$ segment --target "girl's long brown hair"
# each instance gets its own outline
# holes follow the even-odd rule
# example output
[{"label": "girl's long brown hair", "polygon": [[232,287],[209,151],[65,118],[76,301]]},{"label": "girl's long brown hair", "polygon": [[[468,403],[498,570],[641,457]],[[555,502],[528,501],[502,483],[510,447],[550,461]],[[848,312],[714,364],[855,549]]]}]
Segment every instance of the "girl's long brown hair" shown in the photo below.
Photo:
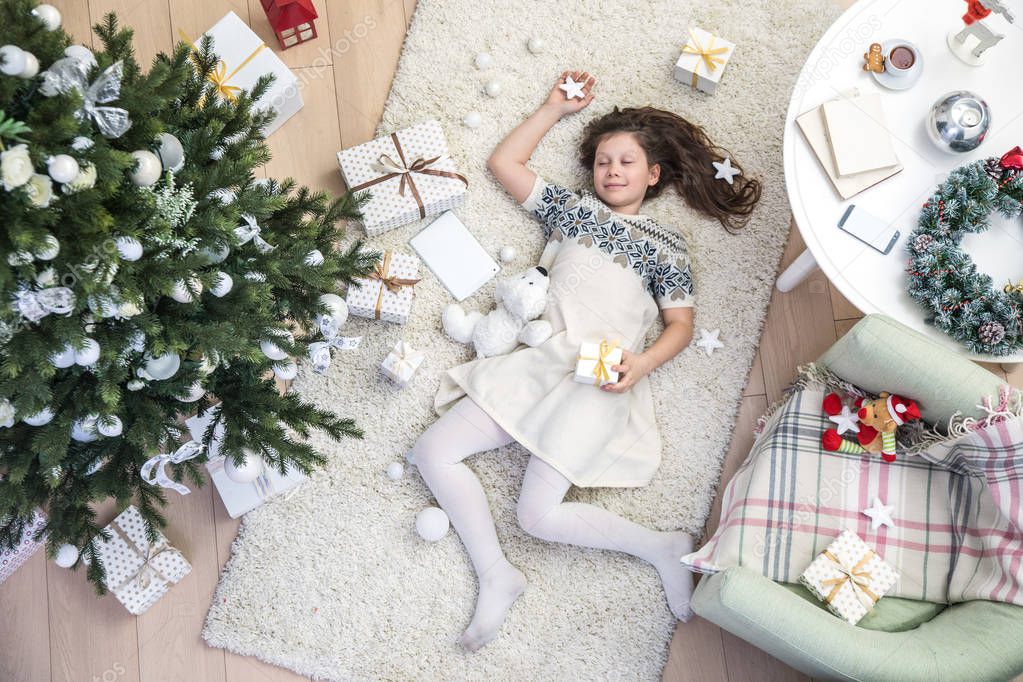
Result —
[{"label": "girl's long brown hair", "polygon": [[[645,198],[658,197],[668,185],[673,185],[691,207],[717,220],[731,233],[744,227],[761,195],[761,184],[757,179],[746,177],[730,152],[714,144],[702,128],[674,113],[650,107],[618,109],[612,111],[592,121],[584,129],[580,152],[580,161],[588,170],[593,168],[597,147],[602,140],[615,133],[626,132],[634,135],[645,152],[650,165],[659,164],[661,172],[659,183],[647,188]],[[727,158],[732,158],[732,167],[740,171],[731,184],[716,178],[712,162]]]}]

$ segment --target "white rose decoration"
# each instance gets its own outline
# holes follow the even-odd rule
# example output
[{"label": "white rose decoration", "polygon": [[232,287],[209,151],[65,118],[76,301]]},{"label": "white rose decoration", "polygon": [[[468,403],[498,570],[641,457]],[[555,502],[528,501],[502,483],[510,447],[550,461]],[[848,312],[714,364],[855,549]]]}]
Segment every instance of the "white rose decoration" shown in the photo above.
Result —
[{"label": "white rose decoration", "polygon": [[97,177],[97,172],[95,166],[91,163],[86,163],[80,169],[76,177],[64,186],[65,193],[70,193],[92,188],[95,184]]},{"label": "white rose decoration", "polygon": [[0,427],[5,428],[11,428],[15,422],[15,409],[8,399],[4,398],[0,403]]},{"label": "white rose decoration", "polygon": [[37,174],[33,174],[26,187],[26,190],[33,205],[38,207],[45,208],[49,206],[53,197],[53,184],[51,178],[47,175]]},{"label": "white rose decoration", "polygon": [[26,144],[20,144],[0,154],[0,172],[2,172],[2,182],[5,190],[10,191],[25,184],[32,178],[34,171]]}]

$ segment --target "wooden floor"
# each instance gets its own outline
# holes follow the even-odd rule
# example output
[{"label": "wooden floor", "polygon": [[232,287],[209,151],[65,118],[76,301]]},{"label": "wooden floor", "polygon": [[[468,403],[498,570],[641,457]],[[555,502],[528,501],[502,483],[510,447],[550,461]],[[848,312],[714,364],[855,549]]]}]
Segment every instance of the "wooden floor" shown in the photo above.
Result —
[{"label": "wooden floor", "polygon": [[[192,563],[194,571],[142,617],[131,617],[111,595],[98,600],[80,572],[59,569],[40,552],[0,587],[0,680],[25,681],[63,680],[117,682],[166,680],[208,682],[278,681],[302,679],[288,671],[206,646],[199,634],[222,566],[226,561],[240,522],[229,519],[215,491],[209,485],[185,497],[173,496],[167,510],[172,537]],[[338,193],[344,189],[332,154],[326,153],[370,139],[380,118],[415,0],[317,0],[319,40],[281,53],[303,84],[304,110],[268,140],[275,158],[265,172],[276,177],[293,176],[306,185]],[[816,358],[857,320],[861,314],[832,289],[819,271],[789,295],[774,294],[761,347],[743,396],[738,423],[721,481],[727,481],[750,447],[753,421],[779,396],[800,363]],[[89,27],[111,9],[135,29],[138,57],[146,64],[156,52],[169,50],[181,30],[194,39],[230,9],[252,24],[267,44],[273,44],[258,0],[49,0],[63,12],[65,28],[81,42],[92,43]],[[665,680],[795,680],[804,676],[700,618],[677,628],[664,675]],[[794,229],[784,257],[787,265],[803,247]],[[113,507],[100,509],[104,523],[115,515]],[[707,532],[712,531],[719,515],[715,507]],[[1009,379],[1020,386],[1023,372]]]}]

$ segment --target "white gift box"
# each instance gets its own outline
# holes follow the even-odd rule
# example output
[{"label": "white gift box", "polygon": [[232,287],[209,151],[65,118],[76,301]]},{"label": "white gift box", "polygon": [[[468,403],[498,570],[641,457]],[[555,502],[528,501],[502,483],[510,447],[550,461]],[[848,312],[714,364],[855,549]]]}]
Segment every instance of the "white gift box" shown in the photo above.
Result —
[{"label": "white gift box", "polygon": [[24,528],[21,540],[13,549],[0,549],[0,584],[5,581],[39,549],[45,545],[46,536],[44,535],[38,542],[32,538],[38,530],[46,524],[47,518],[41,510],[37,509],[34,514],[33,519]]},{"label": "white gift box", "polygon": [[390,379],[401,386],[405,386],[425,359],[424,354],[415,350],[402,341],[398,341],[392,350],[381,363],[381,371]]},{"label": "white gift box", "polygon": [[710,94],[714,93],[730,58],[735,48],[735,44],[699,28],[690,28],[690,35],[676,63],[674,73],[675,79],[703,92]]},{"label": "white gift box", "polygon": [[115,520],[103,529],[110,534],[110,539],[105,542],[101,536],[95,537],[92,542],[97,551],[105,569],[104,584],[133,615],[143,614],[173,586],[191,571],[191,565],[178,550],[170,545],[166,537],[156,528],[156,542],[150,543],[147,537],[145,521],[136,507],[128,506]]},{"label": "white gift box", "polygon": [[337,156],[342,175],[350,191],[370,191],[371,199],[361,207],[363,225],[368,236],[372,236],[417,220],[461,206],[466,196],[467,180],[458,173],[458,167],[448,154],[448,146],[440,122],[431,119],[339,152]]},{"label": "white gift box", "polygon": [[836,615],[855,625],[894,584],[898,579],[899,573],[887,563],[868,545],[851,530],[844,530],[810,565],[798,579],[804,585]]},{"label": "white gift box", "polygon": [[410,314],[414,294],[413,285],[418,279],[420,260],[414,255],[400,252],[386,251],[382,260],[370,277],[356,279],[348,289],[346,297],[349,312],[354,315],[401,324],[405,324]]},{"label": "white gift box", "polygon": [[[260,474],[252,483],[238,483],[229,478],[224,468],[225,457],[219,455],[223,434],[223,424],[218,424],[214,431],[213,438],[208,451],[210,459],[205,465],[230,517],[237,518],[254,509],[273,496],[292,490],[308,478],[300,469],[289,467],[285,476],[276,469],[264,463]],[[201,418],[195,415],[185,422],[194,440],[201,440],[208,426],[216,415],[216,408],[212,408]]]},{"label": "white gift box", "polygon": [[303,107],[303,103],[297,77],[271,49],[249,27],[233,10],[215,24],[206,34],[214,38],[213,50],[220,57],[221,63],[218,67],[221,78],[220,91],[228,97],[237,96],[242,90],[250,91],[261,76],[271,73],[276,77],[261,99],[253,103],[253,110],[268,109],[275,111],[277,116],[263,128],[263,134],[268,137]]},{"label": "white gift box", "polygon": [[612,371],[611,367],[622,362],[622,349],[615,343],[603,341],[599,343],[583,342],[580,347],[575,373],[573,378],[576,382],[600,386],[618,381],[618,372]]}]

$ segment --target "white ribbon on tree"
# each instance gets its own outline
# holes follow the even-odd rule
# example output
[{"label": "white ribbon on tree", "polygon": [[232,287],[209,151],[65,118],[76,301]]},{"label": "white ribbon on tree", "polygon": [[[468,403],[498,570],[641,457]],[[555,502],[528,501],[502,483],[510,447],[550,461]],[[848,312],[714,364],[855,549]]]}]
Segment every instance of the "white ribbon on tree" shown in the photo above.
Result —
[{"label": "white ribbon on tree", "polygon": [[260,236],[261,228],[258,224],[255,217],[249,214],[241,214],[241,218],[245,221],[246,225],[239,226],[235,228],[235,234],[241,244],[245,244],[252,241],[259,252],[265,254],[273,250],[275,247],[267,242]]},{"label": "white ribbon on tree", "polygon": [[177,464],[194,458],[202,453],[204,446],[198,441],[189,441],[181,446],[172,454],[162,453],[151,458],[143,465],[140,475],[143,480],[148,483],[175,490],[182,495],[190,494],[190,489],[186,486],[170,479],[165,472],[165,464],[170,463]]},{"label": "white ribbon on tree", "polygon": [[110,138],[117,138],[124,134],[131,126],[128,110],[117,107],[97,106],[119,99],[123,73],[123,61],[118,61],[103,71],[91,85],[88,82],[89,64],[79,59],[67,57],[58,60],[43,73],[43,87],[52,92],[66,93],[73,89],[78,90],[83,98],[82,106],[74,113],[80,122],[92,117],[103,136]]},{"label": "white ribbon on tree", "polygon": [[31,322],[35,323],[51,313],[62,314],[70,314],[75,308],[75,296],[71,289],[64,287],[52,287],[36,291],[24,288],[14,293],[15,307],[22,316]]},{"label": "white ribbon on tree", "polygon": [[331,349],[346,350],[352,350],[357,349],[361,341],[361,337],[334,337],[322,342],[314,342],[309,345],[308,349],[310,360],[312,364],[314,373],[323,374],[329,366],[331,361]]}]

